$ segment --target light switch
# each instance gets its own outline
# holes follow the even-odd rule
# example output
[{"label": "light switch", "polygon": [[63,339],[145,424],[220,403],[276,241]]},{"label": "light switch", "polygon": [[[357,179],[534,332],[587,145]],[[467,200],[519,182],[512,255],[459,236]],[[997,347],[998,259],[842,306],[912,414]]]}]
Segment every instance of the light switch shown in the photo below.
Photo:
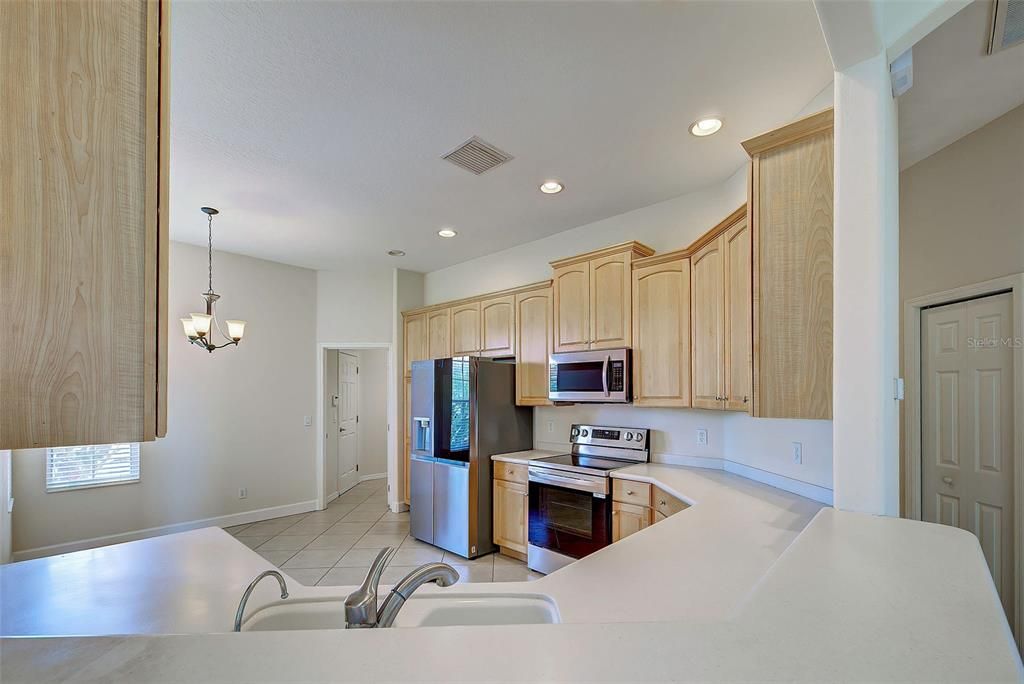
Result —
[{"label": "light switch", "polygon": [[311,416],[304,416],[303,422],[304,426],[309,427],[312,425],[312,421]]}]

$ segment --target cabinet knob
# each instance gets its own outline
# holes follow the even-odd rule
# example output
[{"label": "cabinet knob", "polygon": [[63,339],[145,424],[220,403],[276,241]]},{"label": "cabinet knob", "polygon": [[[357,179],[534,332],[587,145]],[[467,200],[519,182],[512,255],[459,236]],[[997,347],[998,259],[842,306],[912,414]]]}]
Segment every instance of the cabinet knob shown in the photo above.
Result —
[{"label": "cabinet knob", "polygon": [[947,485],[948,485],[952,486],[954,482],[952,477],[947,476],[943,476],[942,481]]},{"label": "cabinet knob", "polygon": [[635,493],[631,490],[626,490],[626,494],[627,496],[631,496]]},{"label": "cabinet knob", "polygon": [[664,500],[662,500],[659,502],[659,506],[666,506],[667,504],[668,503]]},{"label": "cabinet knob", "polygon": [[749,402],[749,398],[748,396],[744,396],[742,401],[745,404]]}]

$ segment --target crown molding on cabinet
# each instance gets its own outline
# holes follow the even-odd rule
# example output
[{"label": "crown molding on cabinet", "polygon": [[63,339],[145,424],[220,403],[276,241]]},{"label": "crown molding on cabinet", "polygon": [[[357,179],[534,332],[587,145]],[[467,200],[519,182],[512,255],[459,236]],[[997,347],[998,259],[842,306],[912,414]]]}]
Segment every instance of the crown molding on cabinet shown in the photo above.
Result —
[{"label": "crown molding on cabinet", "polygon": [[834,124],[834,110],[830,107],[820,112],[807,116],[781,128],[770,131],[742,142],[742,146],[751,157],[781,146],[787,145],[816,134],[831,130]]},{"label": "crown molding on cabinet", "polygon": [[632,252],[635,258],[649,257],[655,253],[655,249],[636,241],[628,241],[589,252],[560,259],[550,262],[551,268],[558,268],[605,257],[624,252]]}]

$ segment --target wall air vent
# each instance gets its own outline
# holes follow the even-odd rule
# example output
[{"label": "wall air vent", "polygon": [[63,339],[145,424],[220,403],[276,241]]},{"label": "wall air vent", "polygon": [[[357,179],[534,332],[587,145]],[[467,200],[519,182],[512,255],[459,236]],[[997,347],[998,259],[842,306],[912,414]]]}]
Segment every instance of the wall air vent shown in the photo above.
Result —
[{"label": "wall air vent", "polygon": [[512,159],[513,157],[479,138],[475,136],[442,157],[448,161],[476,175],[480,175]]},{"label": "wall air vent", "polygon": [[1024,41],[1024,0],[996,0],[993,4],[992,21],[992,29],[987,53],[991,54],[1018,44]]}]

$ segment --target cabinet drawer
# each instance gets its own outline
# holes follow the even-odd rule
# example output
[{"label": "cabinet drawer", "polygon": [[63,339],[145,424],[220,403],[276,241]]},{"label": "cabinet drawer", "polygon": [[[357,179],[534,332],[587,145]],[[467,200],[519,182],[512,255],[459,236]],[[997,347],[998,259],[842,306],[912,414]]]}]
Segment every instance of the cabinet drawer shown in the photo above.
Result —
[{"label": "cabinet drawer", "polygon": [[649,506],[651,501],[651,485],[647,483],[637,482],[629,480],[617,478],[612,478],[612,487],[613,501],[616,501],[644,506]]},{"label": "cabinet drawer", "polygon": [[670,516],[687,508],[688,504],[662,490],[655,486],[652,490],[652,494],[651,503],[654,510],[666,516]]},{"label": "cabinet drawer", "polygon": [[494,479],[525,484],[528,482],[528,466],[521,464],[517,464],[500,461],[494,461]]}]

